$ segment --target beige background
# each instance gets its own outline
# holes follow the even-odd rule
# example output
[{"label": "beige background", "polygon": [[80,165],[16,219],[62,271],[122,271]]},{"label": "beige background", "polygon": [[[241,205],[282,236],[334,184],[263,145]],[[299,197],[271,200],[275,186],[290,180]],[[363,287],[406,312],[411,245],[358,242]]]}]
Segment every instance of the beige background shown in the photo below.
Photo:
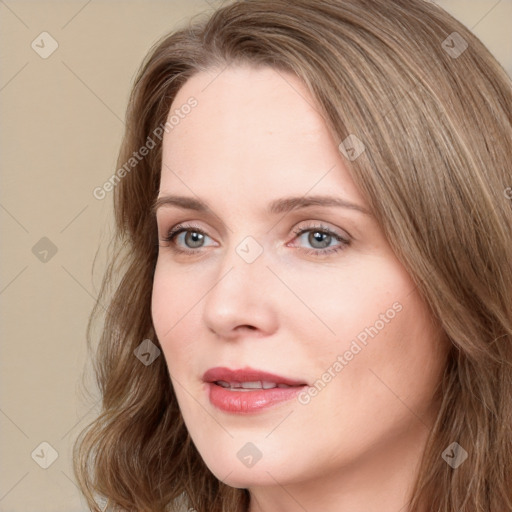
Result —
[{"label": "beige background", "polygon": [[[70,449],[75,436],[96,414],[95,395],[88,400],[80,394],[79,379],[86,359],[85,326],[98,291],[105,258],[105,247],[111,235],[111,193],[103,200],[96,200],[91,192],[113,174],[123,127],[124,113],[132,78],[147,49],[163,34],[184,23],[193,14],[209,11],[223,0],[111,1],[0,1],[1,57],[0,86],[0,139],[1,171],[0,220],[2,256],[0,266],[1,343],[0,368],[0,512],[86,511],[85,505],[79,494],[72,474]],[[437,1],[481,38],[512,76],[512,0],[442,0]],[[30,46],[44,30],[58,42],[58,49],[45,60]],[[47,441],[59,455],[46,470],[35,462],[50,452],[39,444]],[[40,238],[49,238],[57,253],[45,252],[50,244]],[[98,247],[102,247],[93,273],[92,262]]]}]

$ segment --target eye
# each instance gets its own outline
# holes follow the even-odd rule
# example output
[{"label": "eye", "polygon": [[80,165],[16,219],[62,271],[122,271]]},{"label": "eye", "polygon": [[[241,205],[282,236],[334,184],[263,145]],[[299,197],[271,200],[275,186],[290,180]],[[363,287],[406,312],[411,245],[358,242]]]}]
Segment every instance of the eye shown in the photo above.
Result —
[{"label": "eye", "polygon": [[[302,226],[294,230],[297,238],[302,239],[314,249],[301,248],[305,253],[320,256],[341,251],[350,245],[350,238],[348,235],[344,236],[321,224],[316,224],[314,225]],[[307,233],[309,235],[304,238]]]},{"label": "eye", "polygon": [[[302,247],[298,249],[307,254],[312,254],[318,256],[324,256],[328,254],[338,252],[346,248],[350,243],[350,235],[343,236],[339,233],[320,223],[306,226],[302,226],[292,231],[298,239],[302,239],[312,247],[310,249]],[[160,240],[169,244],[168,246],[174,253],[192,255],[202,252],[201,250],[205,247],[205,239],[210,238],[199,226],[178,224],[170,230],[166,236]],[[308,237],[304,237],[307,233]]]},{"label": "eye", "polygon": [[[197,226],[189,225],[187,226],[179,224],[170,230],[166,236],[162,238],[161,242],[166,242],[170,244],[170,249],[176,253],[183,253],[192,254],[198,252],[203,246],[205,238],[210,238],[202,229]],[[178,245],[180,242],[185,244],[188,249],[180,249]]]}]

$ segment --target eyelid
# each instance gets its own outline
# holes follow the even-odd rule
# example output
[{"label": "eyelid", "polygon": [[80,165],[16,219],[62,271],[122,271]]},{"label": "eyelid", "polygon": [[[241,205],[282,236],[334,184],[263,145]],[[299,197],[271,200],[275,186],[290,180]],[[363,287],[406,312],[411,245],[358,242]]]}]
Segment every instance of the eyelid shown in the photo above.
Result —
[{"label": "eyelid", "polygon": [[174,226],[168,230],[164,236],[162,237],[162,241],[170,241],[176,237],[183,232],[190,231],[197,232],[206,236],[213,239],[206,231],[206,230],[195,224],[189,224],[186,222],[182,223],[179,223]]},{"label": "eyelid", "polygon": [[348,242],[354,239],[346,230],[342,230],[339,228],[332,227],[328,225],[322,221],[309,221],[310,223],[305,226],[301,225],[293,228],[292,232],[297,236],[301,234],[306,231],[317,229],[317,230],[327,232],[340,238],[347,242]]}]

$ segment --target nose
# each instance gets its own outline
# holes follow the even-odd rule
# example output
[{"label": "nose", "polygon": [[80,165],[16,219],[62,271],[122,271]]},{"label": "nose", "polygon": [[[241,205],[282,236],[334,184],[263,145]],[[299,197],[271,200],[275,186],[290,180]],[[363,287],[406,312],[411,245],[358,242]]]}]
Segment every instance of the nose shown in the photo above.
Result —
[{"label": "nose", "polygon": [[276,294],[272,293],[279,283],[267,266],[265,251],[250,263],[243,259],[234,248],[230,248],[222,257],[214,277],[208,288],[203,305],[203,320],[207,328],[221,338],[228,340],[233,340],[242,335],[252,334],[258,336],[271,334],[277,327],[278,316]]}]

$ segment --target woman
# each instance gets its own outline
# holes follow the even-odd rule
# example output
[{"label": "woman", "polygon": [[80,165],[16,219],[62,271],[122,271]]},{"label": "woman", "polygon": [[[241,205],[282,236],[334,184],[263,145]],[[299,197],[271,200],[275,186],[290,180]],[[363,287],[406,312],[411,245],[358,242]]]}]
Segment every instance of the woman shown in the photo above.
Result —
[{"label": "woman", "polygon": [[[95,360],[104,410],[76,442],[75,473],[92,510],[98,510],[93,494],[108,497],[108,510],[282,511],[512,511],[512,206],[506,192],[512,184],[512,92],[509,78],[479,40],[437,5],[420,0],[251,0],[233,3],[163,39],[150,51],[135,81],[127,113],[127,129],[119,157],[114,203],[119,247],[105,277],[99,301],[110,302]],[[108,290],[118,275],[112,297]]]}]

